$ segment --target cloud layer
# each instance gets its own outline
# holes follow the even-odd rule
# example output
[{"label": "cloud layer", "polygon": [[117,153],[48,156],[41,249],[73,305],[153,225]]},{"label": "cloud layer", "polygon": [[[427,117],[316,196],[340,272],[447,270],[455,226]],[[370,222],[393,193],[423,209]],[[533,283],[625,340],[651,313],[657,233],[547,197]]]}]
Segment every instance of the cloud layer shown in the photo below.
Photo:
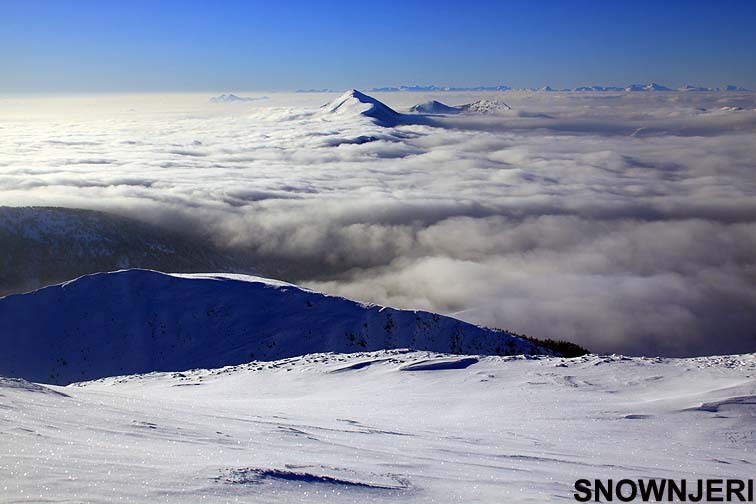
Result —
[{"label": "cloud layer", "polygon": [[[597,351],[677,355],[753,351],[756,347],[756,100],[753,94],[572,94],[500,93],[513,110],[497,114],[436,117],[418,123],[383,129],[363,117],[331,117],[313,112],[323,96],[274,95],[264,103],[208,105],[205,97],[80,98],[74,101],[0,100],[0,204],[40,204],[105,209],[190,232],[253,257],[262,273],[292,280],[329,292],[403,308],[419,308],[454,314],[465,320],[540,336],[572,339]],[[487,95],[412,95],[377,96],[399,110],[432,97],[457,105]]]}]

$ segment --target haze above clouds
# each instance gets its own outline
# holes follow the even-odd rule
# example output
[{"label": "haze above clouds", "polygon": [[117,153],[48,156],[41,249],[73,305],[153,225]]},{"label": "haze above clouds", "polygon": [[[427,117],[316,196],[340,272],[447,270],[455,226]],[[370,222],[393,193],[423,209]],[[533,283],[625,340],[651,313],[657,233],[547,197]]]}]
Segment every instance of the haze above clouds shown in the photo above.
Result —
[{"label": "haze above clouds", "polygon": [[355,299],[451,314],[468,321],[538,336],[570,339],[600,352],[682,355],[753,351],[756,344],[756,142],[755,94],[612,93],[509,93],[497,94],[390,94],[374,96],[400,111],[432,98],[454,106],[482,98],[502,98],[513,110],[490,114],[437,116],[387,129],[360,115],[325,115],[314,111],[334,95],[269,94],[266,101],[210,105],[208,95],[7,99],[0,101],[0,203],[11,205],[57,205],[107,210],[188,232],[250,255],[263,273]]}]

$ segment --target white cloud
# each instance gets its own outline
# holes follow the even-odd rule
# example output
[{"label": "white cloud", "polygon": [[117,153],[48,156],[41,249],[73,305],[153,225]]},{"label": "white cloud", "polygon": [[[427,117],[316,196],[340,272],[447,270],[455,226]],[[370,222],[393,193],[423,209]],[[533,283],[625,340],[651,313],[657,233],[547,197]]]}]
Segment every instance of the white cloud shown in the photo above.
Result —
[{"label": "white cloud", "polygon": [[[692,353],[752,351],[756,345],[756,179],[754,175],[756,117],[753,95],[661,94],[506,94],[513,111],[494,116],[455,116],[391,128],[381,128],[360,117],[331,118],[311,113],[321,96],[272,95],[268,102],[220,108],[206,104],[207,97],[153,97],[106,99],[0,101],[0,201],[12,205],[44,204],[107,209],[165,225],[185,226],[226,246],[243,250],[257,260],[263,272],[368,301],[454,313],[467,320],[547,337],[567,337],[601,351]],[[383,98],[398,108],[439,96],[391,94]],[[481,96],[451,95],[450,104],[460,104]],[[729,104],[746,110],[720,111]]]}]

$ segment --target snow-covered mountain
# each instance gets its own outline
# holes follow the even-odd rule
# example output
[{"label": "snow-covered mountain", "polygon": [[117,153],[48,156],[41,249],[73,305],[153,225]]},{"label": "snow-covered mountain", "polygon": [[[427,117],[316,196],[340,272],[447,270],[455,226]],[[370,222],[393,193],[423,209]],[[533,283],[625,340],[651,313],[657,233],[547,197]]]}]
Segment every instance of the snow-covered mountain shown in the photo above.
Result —
[{"label": "snow-covered mountain", "polygon": [[456,114],[462,112],[462,108],[447,105],[435,100],[431,100],[412,106],[410,109],[411,112],[430,114]]},{"label": "snow-covered mountain", "polygon": [[309,88],[307,89],[298,89],[294,92],[297,93],[335,93],[339,92],[338,90],[329,88]]},{"label": "snow-covered mountain", "polygon": [[665,86],[653,82],[646,84],[631,84],[626,87],[625,91],[631,92],[648,91],[671,91],[671,89]]},{"label": "snow-covered mountain", "polygon": [[265,96],[259,97],[242,97],[232,94],[222,94],[211,98],[210,101],[212,103],[224,103],[247,102],[265,100],[269,98]]},{"label": "snow-covered mountain", "polygon": [[331,102],[324,105],[320,108],[319,113],[321,116],[347,118],[358,116],[362,116],[370,118],[378,125],[389,127],[397,125],[401,121],[402,115],[380,101],[357,90],[354,89],[346,92]]},{"label": "snow-covered mountain", "polygon": [[[422,92],[426,93],[437,92],[491,92],[514,91],[547,92],[559,91],[564,92],[615,92],[619,91],[636,92],[661,91],[676,91],[741,92],[750,91],[740,86],[730,85],[719,87],[707,87],[695,86],[687,84],[675,89],[656,83],[652,82],[645,84],[634,83],[623,86],[589,85],[584,85],[573,88],[555,89],[548,85],[540,87],[521,88],[515,89],[507,85],[489,86],[458,87],[430,85],[405,85],[370,88],[368,92],[384,93],[407,92]],[[336,92],[330,89],[309,89],[307,90],[297,90],[297,92]]]},{"label": "snow-covered mountain", "polygon": [[0,298],[0,375],[51,383],[65,383],[122,374],[220,367],[255,360],[271,360],[318,352],[349,352],[395,348],[406,348],[465,354],[534,354],[546,352],[528,340],[498,331],[481,328],[455,319],[434,314],[365,305],[337,297],[324,295],[281,282],[240,275],[170,275],[148,270],[124,270],[119,272],[95,274],[30,293]]},{"label": "snow-covered mountain", "polygon": [[626,88],[622,87],[612,86],[604,86],[592,85],[590,86],[580,86],[573,89],[573,91],[580,92],[607,92],[622,91]]},{"label": "snow-covered mountain", "polygon": [[496,113],[500,111],[511,110],[511,107],[504,102],[499,100],[493,100],[483,99],[474,102],[457,106],[450,106],[436,100],[432,100],[412,106],[409,110],[414,113],[444,115],[457,114],[465,112],[467,113],[490,114]]},{"label": "snow-covered mountain", "polygon": [[702,87],[698,86],[694,86],[689,84],[687,84],[677,89],[677,91],[686,92],[708,92],[717,91],[720,89]]},{"label": "snow-covered mountain", "polygon": [[[727,91],[740,91],[745,92],[750,91],[750,90],[740,86],[732,85],[726,85],[720,90]],[[718,91],[721,88],[717,88]]]},{"label": "snow-covered mountain", "polygon": [[26,291],[96,272],[133,267],[165,270],[175,272],[208,271],[252,271],[242,261],[218,250],[211,245],[167,230],[113,214],[88,210],[48,207],[0,207],[0,295]]},{"label": "snow-covered mountain", "polygon": [[[561,91],[588,92],[615,92],[620,91],[635,92],[672,91],[672,88],[656,83],[652,82],[647,84],[637,84],[639,83],[630,84],[624,87],[615,86],[589,85],[579,86],[572,89],[564,89]],[[697,91],[698,92],[745,92],[749,90],[739,86],[727,85],[720,87],[705,87],[686,84],[675,89],[674,91],[687,92]],[[548,86],[536,90],[539,91],[554,91]]]},{"label": "snow-covered mountain", "polygon": [[466,112],[470,112],[486,114],[490,114],[506,110],[511,110],[510,106],[504,102],[499,100],[491,100],[483,99],[470,103],[459,106],[460,109]]},{"label": "snow-covered mountain", "polygon": [[427,85],[402,85],[400,86],[378,87],[369,89],[369,92],[454,92],[470,92],[493,91],[505,91],[513,89],[509,85],[486,86],[462,87]]}]

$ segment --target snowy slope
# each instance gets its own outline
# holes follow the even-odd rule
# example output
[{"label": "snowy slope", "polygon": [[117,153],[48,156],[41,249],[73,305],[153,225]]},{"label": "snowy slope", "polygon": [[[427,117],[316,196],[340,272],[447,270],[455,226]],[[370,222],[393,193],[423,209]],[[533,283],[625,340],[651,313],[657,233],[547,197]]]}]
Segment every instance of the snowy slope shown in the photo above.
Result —
[{"label": "snowy slope", "polygon": [[0,207],[0,295],[27,291],[94,272],[136,267],[182,272],[202,270],[209,271],[251,271],[242,261],[218,250],[210,244],[131,219],[108,213],[76,209],[48,207]]},{"label": "snowy slope", "polygon": [[[0,379],[0,435],[3,501],[191,503],[195,502],[336,503],[358,502],[465,503],[573,502],[574,483],[577,478],[753,478],[756,357],[752,355],[675,360],[590,356],[574,359],[484,357],[451,370],[448,363],[470,358],[394,351],[346,355],[320,354],[274,362],[257,362],[232,368],[114,378],[68,387],[46,387],[16,380]],[[425,370],[407,371],[422,361]]]},{"label": "snowy slope", "polygon": [[346,92],[336,99],[320,108],[319,113],[320,117],[340,119],[361,116],[367,117],[373,120],[377,124],[388,127],[396,125],[401,122],[402,115],[378,100],[353,89]]},{"label": "snowy slope", "polygon": [[434,314],[363,305],[343,298],[328,296],[279,282],[240,275],[170,275],[148,270],[125,270],[112,273],[96,274],[27,294],[0,298],[0,375],[18,377],[49,383],[65,383],[114,375],[155,371],[176,371],[199,367],[217,367],[245,362],[255,359],[270,360],[324,351],[347,352],[405,347],[416,349],[461,353],[503,354],[538,353],[539,349],[523,339]]}]

